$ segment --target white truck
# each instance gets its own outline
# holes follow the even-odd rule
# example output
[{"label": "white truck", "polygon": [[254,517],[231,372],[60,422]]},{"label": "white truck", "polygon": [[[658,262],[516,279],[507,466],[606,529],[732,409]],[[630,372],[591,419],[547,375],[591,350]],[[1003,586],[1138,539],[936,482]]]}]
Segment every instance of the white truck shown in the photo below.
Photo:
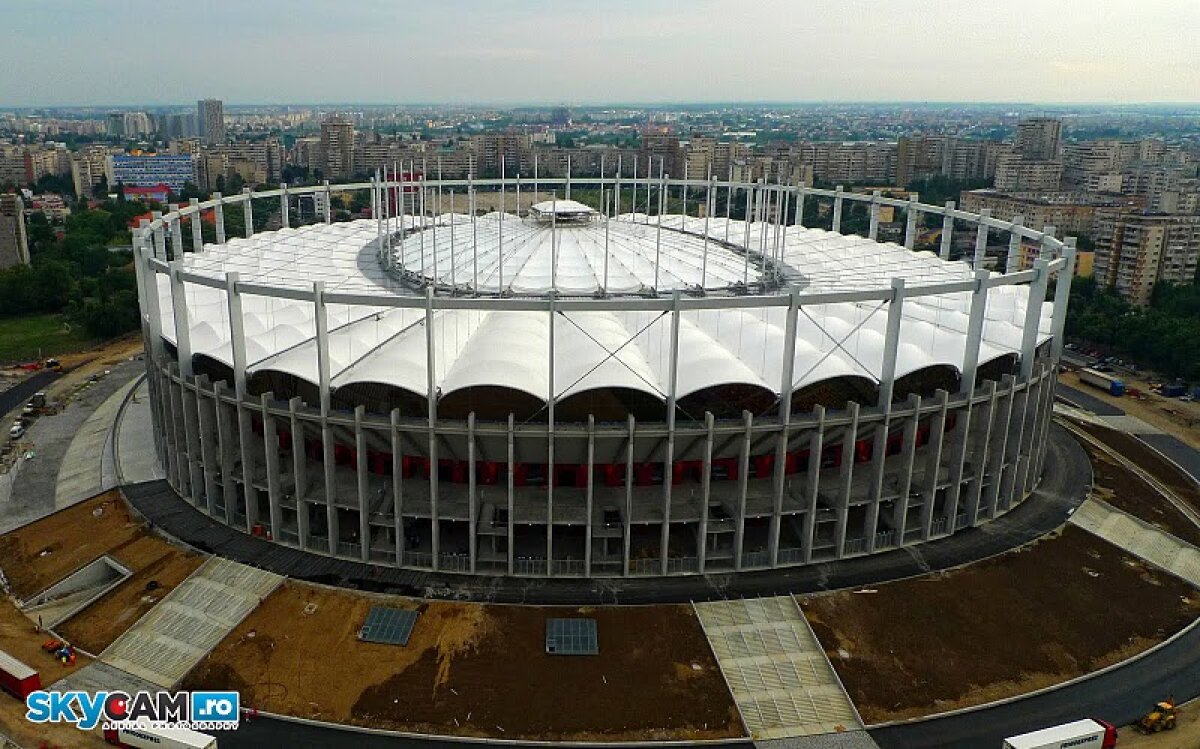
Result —
[{"label": "white truck", "polygon": [[217,749],[217,741],[214,737],[195,731],[180,728],[168,729],[134,728],[121,728],[119,729],[105,729],[103,733],[106,742],[113,745],[130,749]]},{"label": "white truck", "polygon": [[1084,719],[1011,737],[1004,740],[1003,749],[1113,749],[1117,743],[1117,732],[1114,726],[1102,720]]}]

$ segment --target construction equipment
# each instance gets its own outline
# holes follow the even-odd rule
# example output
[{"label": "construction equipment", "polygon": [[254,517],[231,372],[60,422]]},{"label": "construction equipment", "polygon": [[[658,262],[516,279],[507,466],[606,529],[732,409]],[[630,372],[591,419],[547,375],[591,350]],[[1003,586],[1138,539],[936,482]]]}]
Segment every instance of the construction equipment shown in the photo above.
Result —
[{"label": "construction equipment", "polygon": [[1173,697],[1169,697],[1165,700],[1158,703],[1139,719],[1138,728],[1144,733],[1156,733],[1163,730],[1171,730],[1175,728],[1177,720],[1176,707]]}]

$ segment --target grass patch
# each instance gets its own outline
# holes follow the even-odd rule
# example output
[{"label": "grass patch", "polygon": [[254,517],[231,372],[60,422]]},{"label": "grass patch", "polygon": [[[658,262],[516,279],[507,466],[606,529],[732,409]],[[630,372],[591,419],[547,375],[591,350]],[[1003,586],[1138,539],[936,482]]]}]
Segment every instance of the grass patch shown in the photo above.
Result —
[{"label": "grass patch", "polygon": [[0,318],[0,364],[9,364],[32,361],[41,357],[55,356],[80,351],[96,344],[100,341],[89,336],[82,326],[68,323],[64,316],[57,314],[36,314],[13,317]]}]

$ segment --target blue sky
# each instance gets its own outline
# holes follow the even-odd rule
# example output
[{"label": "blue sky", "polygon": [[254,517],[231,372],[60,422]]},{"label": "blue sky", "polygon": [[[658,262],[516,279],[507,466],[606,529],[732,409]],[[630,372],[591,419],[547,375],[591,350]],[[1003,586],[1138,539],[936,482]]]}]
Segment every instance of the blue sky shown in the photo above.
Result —
[{"label": "blue sky", "polygon": [[407,0],[0,0],[0,107],[56,105],[185,104],[210,95],[232,103],[340,102],[568,103],[718,101],[883,101],[1194,102],[1200,99],[1200,0],[895,0],[592,0],[411,1]]}]

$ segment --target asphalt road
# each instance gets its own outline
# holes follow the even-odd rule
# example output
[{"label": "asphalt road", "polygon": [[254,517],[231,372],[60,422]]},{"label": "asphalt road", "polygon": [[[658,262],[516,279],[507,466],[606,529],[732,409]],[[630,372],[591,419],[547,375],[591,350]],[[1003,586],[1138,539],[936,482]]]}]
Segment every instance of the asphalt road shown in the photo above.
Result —
[{"label": "asphalt road", "polygon": [[1200,453],[1174,436],[1167,434],[1146,434],[1137,436],[1143,441],[1150,445],[1171,459],[1193,477],[1196,481],[1200,483]]},{"label": "asphalt road", "polygon": [[938,719],[872,730],[870,734],[883,749],[977,749],[981,747],[999,749],[1004,737],[1087,717],[1101,718],[1117,725],[1125,725],[1136,720],[1156,701],[1171,695],[1181,702],[1200,696],[1200,627],[1195,627],[1173,643],[1139,660],[1063,688],[1002,705]]},{"label": "asphalt road", "polygon": [[[0,416],[7,413],[16,407],[26,402],[37,392],[43,389],[60,376],[60,374],[51,370],[42,370],[25,379],[8,389],[0,392]],[[7,437],[7,429],[5,429],[4,437]]]},{"label": "asphalt road", "polygon": [[1058,397],[1083,408],[1099,416],[1118,416],[1125,415],[1125,411],[1081,390],[1071,387],[1059,382],[1056,387],[1056,392]]}]

